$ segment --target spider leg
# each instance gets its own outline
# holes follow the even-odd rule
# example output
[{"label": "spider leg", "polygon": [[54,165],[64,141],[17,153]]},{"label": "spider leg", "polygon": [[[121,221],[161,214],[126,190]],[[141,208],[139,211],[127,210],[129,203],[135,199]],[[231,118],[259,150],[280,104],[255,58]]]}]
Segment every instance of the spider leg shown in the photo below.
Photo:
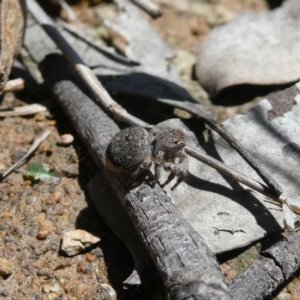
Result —
[{"label": "spider leg", "polygon": [[161,186],[163,187],[165,186],[172,181],[175,176],[179,177],[178,178],[177,181],[174,186],[172,186],[171,190],[173,190],[187,177],[188,173],[188,171],[180,166],[174,163],[165,163],[164,166],[163,166],[166,171],[170,171],[171,172],[168,178],[164,184]]},{"label": "spider leg", "polygon": [[151,166],[152,162],[150,158],[145,160],[144,160],[138,168],[130,175],[130,179],[133,180],[139,176],[140,174],[146,170],[150,170],[149,169]]},{"label": "spider leg", "polygon": [[161,171],[161,167],[163,163],[164,152],[163,151],[159,151],[158,154],[155,159],[155,175],[156,181],[159,181]]}]

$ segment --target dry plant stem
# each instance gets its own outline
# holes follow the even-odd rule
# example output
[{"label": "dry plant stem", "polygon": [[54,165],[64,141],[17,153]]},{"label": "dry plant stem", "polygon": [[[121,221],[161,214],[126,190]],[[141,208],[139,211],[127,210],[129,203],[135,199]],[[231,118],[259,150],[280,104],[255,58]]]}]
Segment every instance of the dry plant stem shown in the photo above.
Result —
[{"label": "dry plant stem", "polygon": [[7,81],[4,87],[3,92],[3,93],[14,92],[19,91],[24,89],[24,80],[20,78],[18,78],[16,79]]},{"label": "dry plant stem", "polygon": [[246,150],[243,147],[216,119],[209,113],[204,110],[202,106],[198,104],[185,101],[182,102],[178,101],[162,99],[157,99],[159,102],[178,108],[182,109],[190,113],[196,117],[196,118],[200,119],[205,123],[212,129],[218,133],[221,137],[227,141],[232,148],[234,148],[257,173],[270,188],[274,190],[275,194],[280,195],[283,191],[281,187],[264,168],[258,161],[254,159],[250,153]]},{"label": "dry plant stem", "polygon": [[57,29],[52,21],[37,3],[33,0],[27,0],[27,6],[29,11],[39,23],[63,53],[66,58],[71,64],[78,73],[85,83],[93,93],[96,101],[118,120],[126,122],[131,125],[146,126],[146,123],[133,116],[129,115],[126,110],[113,100],[93,73],[90,68],[85,65],[83,61],[80,57],[62,36]]},{"label": "dry plant stem", "polygon": [[135,4],[139,6],[143,9],[150,15],[154,18],[157,18],[161,16],[162,14],[161,10],[160,10],[159,6],[150,0],[132,0]]},{"label": "dry plant stem", "polygon": [[25,155],[18,161],[12,166],[4,172],[0,178],[1,179],[5,178],[7,176],[12,172],[21,166],[32,153],[37,150],[41,143],[49,136],[51,132],[50,131],[46,131],[38,138],[35,141]]},{"label": "dry plant stem", "polygon": [[38,104],[30,104],[32,105],[28,105],[17,107],[16,107],[11,111],[0,111],[0,117],[4,117],[21,116],[32,115],[41,112],[46,111],[46,107]]},{"label": "dry plant stem", "polygon": [[124,63],[125,64],[129,64],[132,62],[125,57],[119,54],[114,52],[106,47],[101,45],[93,40],[92,38],[86,35],[76,27],[75,26],[65,22],[61,20],[59,20],[59,25],[63,27],[63,29],[67,31],[76,36],[82,40],[93,46],[93,47],[101,52],[103,51],[103,52],[111,55],[116,59]]},{"label": "dry plant stem", "polygon": [[279,242],[262,253],[257,260],[254,261],[246,271],[230,282],[229,287],[230,293],[233,299],[246,300],[253,300],[264,299],[268,296],[271,295],[274,290],[290,278],[300,267],[300,236],[298,233],[287,237],[285,240]]},{"label": "dry plant stem", "polygon": [[[101,106],[108,112],[114,116],[117,120],[125,122],[131,125],[146,127],[148,125],[141,120],[131,115],[122,107],[115,102],[101,84],[97,78],[87,66],[83,62],[79,56],[61,35],[50,18],[49,18],[34,0],[27,0],[27,5],[29,10],[61,50],[67,59],[79,74],[80,76],[90,89]],[[204,112],[203,107],[198,104],[189,102],[182,102],[169,100],[159,99],[160,102],[184,109],[201,119],[219,133],[233,148],[237,150],[240,154],[252,167],[278,196],[282,193],[282,189],[275,181],[262,167],[223,127],[223,126],[213,119],[208,113]]]},{"label": "dry plant stem", "polygon": [[52,89],[58,101],[81,137],[88,147],[96,162],[103,171],[130,217],[140,237],[145,245],[155,264],[165,284],[168,299],[229,299],[218,264],[209,249],[200,236],[179,213],[166,193],[158,184],[151,186],[144,182],[130,188],[125,184],[123,179],[105,168],[105,153],[107,146],[111,139],[119,130],[115,122],[105,113],[85,94],[78,88],[83,85],[77,80],[75,86],[73,76],[71,82],[65,61],[57,55],[52,55],[45,60],[41,67],[46,82]]},{"label": "dry plant stem", "polygon": [[77,21],[77,18],[73,10],[65,0],[57,0],[57,2],[62,8],[66,13],[67,15],[68,20],[72,22],[75,21]]},{"label": "dry plant stem", "polygon": [[[212,157],[192,147],[186,146],[185,150],[187,154],[208,165],[215,169],[219,172],[243,184],[257,192],[273,200],[278,204],[282,204],[287,202],[287,198],[282,195],[279,196],[272,190],[267,186],[253,179],[248,177],[236,170],[226,165],[220,161],[215,159]],[[300,209],[299,202],[292,199],[288,198],[288,202],[295,213],[300,213]]]}]

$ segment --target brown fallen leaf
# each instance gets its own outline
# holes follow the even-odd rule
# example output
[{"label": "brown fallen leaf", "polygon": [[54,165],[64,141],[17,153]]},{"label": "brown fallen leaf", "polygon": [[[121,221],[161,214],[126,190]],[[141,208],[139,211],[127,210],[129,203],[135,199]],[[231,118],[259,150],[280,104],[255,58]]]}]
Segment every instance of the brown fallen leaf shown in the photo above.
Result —
[{"label": "brown fallen leaf", "polygon": [[9,75],[15,58],[21,49],[26,18],[25,0],[2,0],[1,3],[1,20],[0,27],[1,34],[0,38],[1,42],[0,49],[1,49],[0,56],[0,94],[1,94]]},{"label": "brown fallen leaf", "polygon": [[300,23],[300,1],[296,0],[288,0],[279,8],[267,13],[251,14],[245,14],[238,17],[228,24],[217,28],[211,32],[202,44],[198,59],[196,66],[196,74],[200,84],[207,90],[212,97],[216,96],[224,89],[230,86],[243,84],[266,85],[277,85],[293,82],[300,78],[300,37],[299,33]]}]

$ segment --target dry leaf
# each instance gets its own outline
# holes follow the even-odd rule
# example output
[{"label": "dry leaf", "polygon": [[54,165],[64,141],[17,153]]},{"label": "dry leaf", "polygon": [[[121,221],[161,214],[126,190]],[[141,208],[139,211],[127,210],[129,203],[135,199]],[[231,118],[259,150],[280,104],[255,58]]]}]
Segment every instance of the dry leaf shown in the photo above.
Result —
[{"label": "dry leaf", "polygon": [[299,33],[300,27],[300,0],[288,0],[279,8],[267,13],[251,14],[245,14],[236,18],[230,23],[215,29],[211,32],[203,43],[200,51],[196,67],[196,72],[199,82],[209,93],[213,97],[217,96],[220,91],[227,87],[242,84],[269,85],[275,85],[284,84],[295,81],[300,78],[300,37]]}]

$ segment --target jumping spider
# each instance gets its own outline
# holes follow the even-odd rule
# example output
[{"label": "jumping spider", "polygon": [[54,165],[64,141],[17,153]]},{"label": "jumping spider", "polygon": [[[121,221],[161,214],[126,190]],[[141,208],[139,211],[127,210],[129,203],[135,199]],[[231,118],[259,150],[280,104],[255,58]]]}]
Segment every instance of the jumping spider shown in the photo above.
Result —
[{"label": "jumping spider", "polygon": [[166,181],[162,186],[166,185],[176,176],[178,177],[177,181],[171,189],[172,191],[188,176],[188,171],[175,163],[175,158],[178,158],[180,163],[185,159],[186,155],[184,148],[186,144],[186,138],[183,132],[179,130],[173,129],[162,130],[153,138],[152,126],[147,126],[146,128],[138,127],[130,127],[121,131],[114,136],[108,146],[106,152],[106,166],[111,170],[120,174],[130,174],[130,180],[134,179],[143,172],[149,170],[153,161],[155,165],[155,178],[158,183],[162,166],[166,171],[170,171],[170,175]]}]

